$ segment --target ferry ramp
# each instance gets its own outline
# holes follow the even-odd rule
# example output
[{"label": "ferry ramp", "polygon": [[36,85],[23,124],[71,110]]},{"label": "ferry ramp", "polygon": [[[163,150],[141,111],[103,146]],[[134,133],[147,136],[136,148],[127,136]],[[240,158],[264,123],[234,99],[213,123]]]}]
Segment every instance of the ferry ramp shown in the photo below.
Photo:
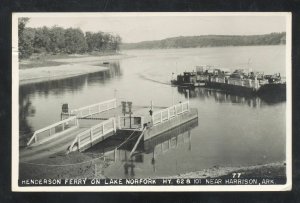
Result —
[{"label": "ferry ramp", "polygon": [[[78,123],[78,127],[72,129],[65,132],[63,132],[58,136],[55,137],[51,139],[46,140],[38,144],[33,144],[26,147],[27,148],[20,149],[19,154],[20,161],[23,162],[33,161],[38,159],[47,158],[60,154],[65,154],[72,143],[77,136],[79,134],[90,129],[91,129],[91,127],[95,125],[95,121],[86,122],[79,120]],[[104,121],[100,120],[97,120],[97,124],[101,123]]]}]

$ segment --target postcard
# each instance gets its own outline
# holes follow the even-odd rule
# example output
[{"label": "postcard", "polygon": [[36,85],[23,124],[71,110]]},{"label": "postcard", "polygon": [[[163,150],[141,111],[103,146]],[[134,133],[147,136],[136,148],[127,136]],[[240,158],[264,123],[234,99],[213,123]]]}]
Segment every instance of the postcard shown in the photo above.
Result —
[{"label": "postcard", "polygon": [[12,13],[12,42],[12,191],[95,191],[99,192],[132,191],[282,191],[292,190],[291,148],[292,144],[291,99],[292,79],[291,54],[291,12],[244,12],[142,13],[48,13]]}]

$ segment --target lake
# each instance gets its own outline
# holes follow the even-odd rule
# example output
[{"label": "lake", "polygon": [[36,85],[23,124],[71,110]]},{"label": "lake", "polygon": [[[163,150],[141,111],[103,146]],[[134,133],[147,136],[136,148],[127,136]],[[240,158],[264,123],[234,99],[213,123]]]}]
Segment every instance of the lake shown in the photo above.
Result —
[{"label": "lake", "polygon": [[[240,95],[233,95],[215,90],[203,88],[196,88],[190,91],[190,106],[198,109],[198,119],[163,134],[150,141],[143,143],[138,147],[136,155],[130,160],[129,156],[131,143],[107,155],[107,165],[101,170],[105,176],[117,178],[134,177],[159,177],[175,175],[217,166],[243,166],[276,162],[285,160],[285,117],[286,105],[285,101],[271,101],[260,98]],[[123,52],[134,57],[112,62],[109,66],[109,71],[90,74],[60,80],[19,86],[20,138],[28,136],[34,131],[60,120],[61,107],[63,103],[68,103],[70,107],[75,108],[110,99],[116,95],[119,100],[127,100],[132,101],[134,105],[150,105],[151,101],[157,106],[168,106],[187,99],[186,89],[171,86],[172,73],[176,75],[185,71],[194,70],[196,65],[213,65],[220,68],[227,68],[233,70],[239,68],[251,69],[264,72],[266,74],[280,73],[285,77],[285,45],[275,46],[221,47],[184,49],[146,50],[132,50]],[[101,145],[96,145],[86,153],[102,154],[104,150]]]}]

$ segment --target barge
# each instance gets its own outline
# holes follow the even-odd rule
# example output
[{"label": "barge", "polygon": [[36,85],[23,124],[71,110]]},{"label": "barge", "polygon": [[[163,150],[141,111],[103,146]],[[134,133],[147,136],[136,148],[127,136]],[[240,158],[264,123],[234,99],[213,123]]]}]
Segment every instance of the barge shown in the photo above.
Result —
[{"label": "barge", "polygon": [[264,73],[251,71],[247,71],[243,69],[238,69],[232,72],[229,71],[229,70],[213,68],[212,66],[197,66],[195,71],[189,72],[185,72],[182,74],[177,75],[177,80],[171,80],[171,85],[190,87],[205,87],[210,88],[219,89],[226,92],[235,93],[242,93],[246,94],[262,96],[267,95],[279,95],[285,98],[286,92],[286,83],[282,79],[279,73],[271,75],[265,75]]}]

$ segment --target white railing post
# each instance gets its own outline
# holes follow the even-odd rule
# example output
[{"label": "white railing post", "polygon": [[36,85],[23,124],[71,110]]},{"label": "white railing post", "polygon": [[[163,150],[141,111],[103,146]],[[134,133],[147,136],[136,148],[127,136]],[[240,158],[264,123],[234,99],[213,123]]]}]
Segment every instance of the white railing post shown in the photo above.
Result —
[{"label": "white railing post", "polygon": [[81,139],[79,135],[78,138],[78,150],[82,147],[80,146],[81,144]]},{"label": "white railing post", "polygon": [[113,129],[115,133],[116,131],[116,124],[115,119],[114,117],[112,121],[113,123]]},{"label": "white railing post", "polygon": [[78,142],[78,137],[76,137],[70,146],[69,150],[70,148],[70,151],[73,151],[73,147],[76,142]]},{"label": "white railing post", "polygon": [[169,107],[167,112],[168,114],[168,121],[170,118],[170,114]]},{"label": "white railing post", "polygon": [[102,123],[102,134],[104,134],[104,123]]},{"label": "white railing post", "polygon": [[93,128],[90,129],[90,133],[91,145],[93,141]]},{"label": "white railing post", "polygon": [[37,141],[37,135],[35,133],[34,138],[35,144]]}]

